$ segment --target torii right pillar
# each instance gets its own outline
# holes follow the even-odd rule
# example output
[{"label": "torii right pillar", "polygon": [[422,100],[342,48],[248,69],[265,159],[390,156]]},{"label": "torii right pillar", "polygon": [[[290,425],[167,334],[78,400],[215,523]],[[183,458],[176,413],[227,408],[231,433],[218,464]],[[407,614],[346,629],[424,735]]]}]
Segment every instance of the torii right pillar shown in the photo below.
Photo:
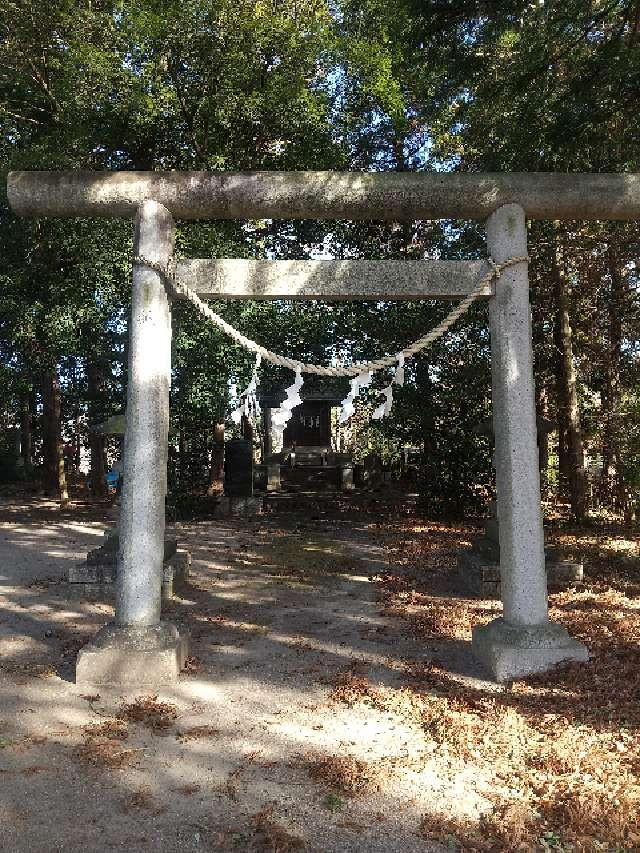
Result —
[{"label": "torii right pillar", "polygon": [[[587,648],[571,637],[562,626],[549,621],[535,413],[531,321],[527,262],[508,267],[495,282],[495,293],[490,299],[490,319],[492,362],[492,398],[495,439],[495,459],[500,545],[500,563],[503,616],[473,631],[472,649],[474,654],[500,683],[548,670],[561,661],[587,661]],[[527,229],[524,209],[516,204],[507,204],[496,210],[486,222],[488,252],[498,264],[512,257],[527,256]]]}]

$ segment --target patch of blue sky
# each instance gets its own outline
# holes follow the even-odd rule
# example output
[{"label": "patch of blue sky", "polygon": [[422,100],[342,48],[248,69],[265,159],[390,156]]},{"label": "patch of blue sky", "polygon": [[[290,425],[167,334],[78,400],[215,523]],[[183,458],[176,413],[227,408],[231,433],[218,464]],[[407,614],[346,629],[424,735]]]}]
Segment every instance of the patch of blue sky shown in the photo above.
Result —
[{"label": "patch of blue sky", "polygon": [[470,46],[476,44],[482,32],[483,27],[491,20],[489,16],[479,16],[474,19],[467,19],[460,25],[459,30],[463,43]]}]

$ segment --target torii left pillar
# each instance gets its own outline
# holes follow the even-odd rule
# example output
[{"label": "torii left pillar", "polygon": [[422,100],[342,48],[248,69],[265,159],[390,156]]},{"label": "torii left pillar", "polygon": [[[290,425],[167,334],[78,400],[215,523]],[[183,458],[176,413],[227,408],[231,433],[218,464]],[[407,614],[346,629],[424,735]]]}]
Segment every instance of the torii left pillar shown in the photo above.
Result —
[{"label": "torii left pillar", "polygon": [[[76,670],[76,683],[150,686],[175,681],[184,664],[189,643],[171,623],[161,621],[161,594],[164,550],[166,481],[171,365],[171,308],[164,281],[154,270],[136,264],[133,271],[131,315],[129,329],[128,382],[123,487],[120,513],[115,622],[104,627],[92,642],[79,652]],[[134,253],[166,267],[173,253],[175,226],[170,212],[159,203],[149,200],[140,204],[135,224]]]}]

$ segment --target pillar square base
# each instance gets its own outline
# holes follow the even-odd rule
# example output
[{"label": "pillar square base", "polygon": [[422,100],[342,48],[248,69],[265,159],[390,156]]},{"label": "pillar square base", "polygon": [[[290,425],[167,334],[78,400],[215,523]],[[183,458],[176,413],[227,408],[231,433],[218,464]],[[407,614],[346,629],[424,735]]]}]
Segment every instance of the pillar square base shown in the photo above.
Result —
[{"label": "pillar square base", "polygon": [[152,687],[174,682],[184,667],[189,648],[189,634],[179,632],[174,624],[162,621],[157,627],[133,627],[108,624],[97,634],[93,641],[82,648],[78,655],[76,666],[76,683],[86,685],[109,685],[135,687]]},{"label": "pillar square base", "polygon": [[523,627],[515,627],[508,624],[501,617],[486,625],[474,628],[472,636],[472,651],[475,657],[489,670],[496,681],[503,682],[514,680],[533,674],[548,671],[560,662],[567,661],[586,662],[589,658],[589,651],[583,644],[571,637],[561,625],[551,622],[539,626]]}]

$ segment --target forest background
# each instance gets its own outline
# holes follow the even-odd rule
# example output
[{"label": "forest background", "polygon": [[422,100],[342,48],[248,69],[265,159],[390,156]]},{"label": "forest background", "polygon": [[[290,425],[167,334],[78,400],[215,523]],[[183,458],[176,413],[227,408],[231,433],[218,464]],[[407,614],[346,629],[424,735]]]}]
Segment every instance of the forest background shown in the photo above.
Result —
[{"label": "forest background", "polygon": [[[640,171],[640,0],[555,0],[472,2],[468,0],[138,0],[0,0],[0,185],[10,169],[128,169],[446,171]],[[131,224],[118,221],[19,220],[9,211],[4,194],[0,201],[0,403],[1,479],[40,476],[46,493],[63,498],[85,447],[90,451],[94,495],[102,496],[105,440],[91,426],[124,409],[126,389],[126,318],[130,296]],[[629,521],[640,514],[640,236],[637,223],[534,222],[529,225],[537,407],[545,497],[552,503],[567,503],[574,518],[582,522],[590,511],[612,512]],[[492,487],[490,440],[476,428],[490,416],[490,355],[486,304],[477,306],[450,333],[417,360],[388,420],[370,423],[363,409],[354,432],[358,454],[375,451],[391,462],[403,444],[424,447],[420,487],[424,510],[446,516],[479,511]],[[177,251],[195,257],[477,258],[485,255],[482,227],[470,222],[415,222],[401,225],[343,222],[225,222],[179,224]],[[246,334],[278,352],[313,361],[367,358],[396,351],[435,324],[449,308],[445,303],[346,303],[224,302],[213,306]],[[174,306],[173,380],[171,405],[172,499],[183,506],[209,486],[216,439],[230,412],[230,383],[247,383],[253,360],[183,304]],[[26,467],[15,470],[13,448],[18,429]],[[289,378],[264,370],[263,383]]]}]

